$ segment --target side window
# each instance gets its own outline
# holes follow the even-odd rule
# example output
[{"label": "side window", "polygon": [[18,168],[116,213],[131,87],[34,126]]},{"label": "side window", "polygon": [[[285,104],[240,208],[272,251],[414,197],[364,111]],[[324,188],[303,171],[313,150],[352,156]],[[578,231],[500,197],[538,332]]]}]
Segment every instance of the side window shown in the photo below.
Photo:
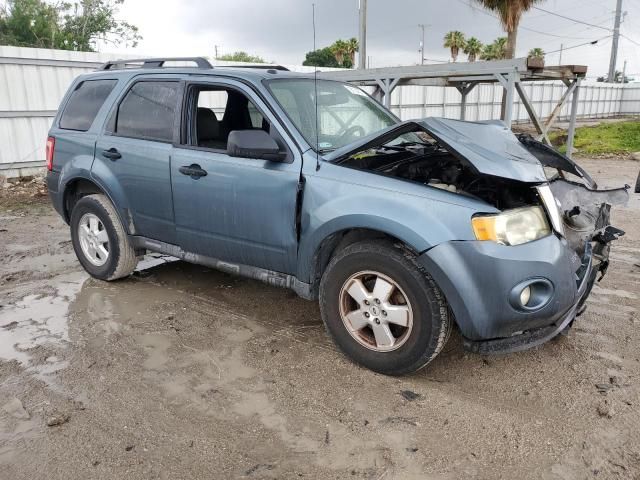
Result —
[{"label": "side window", "polygon": [[60,118],[59,127],[63,129],[82,131],[87,131],[91,126],[98,112],[117,83],[117,80],[89,80],[80,82],[71,95]]},{"label": "side window", "polygon": [[191,123],[192,140],[190,144],[212,149],[225,150],[227,146],[227,140],[230,132],[236,130],[262,129],[268,132],[270,131],[270,124],[252,102],[242,93],[236,90],[222,87],[197,87],[192,90],[192,105],[196,106],[195,115],[192,116],[192,120],[195,124],[195,129]]},{"label": "side window", "polygon": [[144,139],[171,142],[173,138],[174,123],[177,105],[178,93],[178,82],[143,81],[135,84],[126,95],[119,106],[116,120],[115,135]]},{"label": "side window", "polygon": [[198,99],[198,108],[207,108],[213,111],[218,121],[222,121],[224,114],[228,99],[228,93],[224,90],[205,90],[199,92]]}]

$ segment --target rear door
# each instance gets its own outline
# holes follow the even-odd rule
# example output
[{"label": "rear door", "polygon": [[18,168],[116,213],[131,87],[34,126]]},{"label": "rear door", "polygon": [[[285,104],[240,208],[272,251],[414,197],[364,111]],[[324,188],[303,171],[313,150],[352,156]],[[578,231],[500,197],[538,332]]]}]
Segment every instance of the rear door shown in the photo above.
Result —
[{"label": "rear door", "polygon": [[118,190],[117,195],[125,205],[118,205],[124,209],[131,233],[170,243],[175,243],[170,172],[170,161],[178,128],[182,86],[179,79],[156,76],[147,78],[136,77],[125,91],[111,113],[105,131],[98,139],[92,173]]},{"label": "rear door", "polygon": [[[183,143],[173,151],[171,165],[175,218],[179,245],[185,250],[225,261],[259,267],[285,273],[293,273],[297,254],[296,202],[302,162],[299,152],[260,97],[248,87],[234,80],[221,80],[189,83],[185,89],[187,97],[183,114]],[[267,160],[229,157],[226,151],[226,140],[230,130],[260,129],[267,130],[289,157],[286,162],[272,162]],[[193,176],[183,167],[194,167],[202,170],[203,175]]]}]

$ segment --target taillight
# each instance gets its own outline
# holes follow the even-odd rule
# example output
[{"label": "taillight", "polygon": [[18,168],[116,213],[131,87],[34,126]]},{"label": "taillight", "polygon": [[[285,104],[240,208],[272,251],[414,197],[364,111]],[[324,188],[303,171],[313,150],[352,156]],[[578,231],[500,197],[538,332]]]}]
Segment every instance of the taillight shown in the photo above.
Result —
[{"label": "taillight", "polygon": [[53,167],[53,162],[55,143],[55,138],[50,136],[47,140],[46,145],[46,163],[47,169],[48,171],[52,171]]}]

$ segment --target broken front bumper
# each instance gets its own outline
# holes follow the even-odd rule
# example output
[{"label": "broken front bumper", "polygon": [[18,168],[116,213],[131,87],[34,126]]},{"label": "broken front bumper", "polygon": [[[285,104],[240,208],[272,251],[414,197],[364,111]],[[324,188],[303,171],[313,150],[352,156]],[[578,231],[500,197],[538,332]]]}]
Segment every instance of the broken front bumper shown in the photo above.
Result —
[{"label": "broken front bumper", "polygon": [[[565,330],[581,312],[599,272],[604,273],[608,265],[609,241],[617,237],[620,231],[608,227],[590,242],[586,242],[581,257],[570,247],[565,239],[554,235],[516,247],[504,246],[489,242],[449,242],[436,246],[420,256],[418,260],[433,277],[444,293],[469,350],[480,353],[507,353],[526,349],[542,344]],[[518,286],[531,281],[550,285],[547,298],[533,311],[514,306],[513,293]]]}]

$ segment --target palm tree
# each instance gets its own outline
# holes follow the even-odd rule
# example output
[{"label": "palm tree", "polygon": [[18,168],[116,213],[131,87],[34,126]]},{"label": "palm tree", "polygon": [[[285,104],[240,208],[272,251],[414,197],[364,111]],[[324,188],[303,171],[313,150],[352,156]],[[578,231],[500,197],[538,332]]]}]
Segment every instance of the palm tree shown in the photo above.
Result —
[{"label": "palm tree", "polygon": [[529,51],[528,56],[530,58],[532,58],[544,60],[545,56],[545,53],[543,49],[539,48],[534,48]]},{"label": "palm tree", "polygon": [[456,62],[459,52],[459,50],[464,48],[466,42],[464,33],[459,31],[450,31],[445,35],[444,40],[444,48],[450,48],[451,52],[451,56],[454,62]]},{"label": "palm tree", "polygon": [[492,61],[497,59],[496,56],[495,48],[494,44],[486,44],[484,46],[480,56],[481,59],[487,61]]},{"label": "palm tree", "polygon": [[468,57],[468,62],[475,62],[478,55],[482,53],[484,47],[482,43],[476,37],[472,37],[467,40],[464,48],[464,52]]},{"label": "palm tree", "polygon": [[345,54],[349,55],[352,65],[355,65],[355,53],[359,51],[359,43],[357,39],[352,37],[353,38],[351,38],[345,42]]},{"label": "palm tree", "polygon": [[340,39],[336,41],[330,47],[332,53],[333,53],[338,64],[343,65],[344,61],[344,56],[347,51],[347,43]]},{"label": "palm tree", "polygon": [[481,55],[481,59],[489,61],[497,60],[501,60],[506,58],[506,51],[507,37],[500,37],[490,44],[485,45],[482,51]]},{"label": "palm tree", "polygon": [[474,0],[487,9],[497,14],[499,18],[503,28],[507,33],[506,58],[514,58],[515,54],[518,28],[523,13],[531,9],[537,3],[545,0]]}]

